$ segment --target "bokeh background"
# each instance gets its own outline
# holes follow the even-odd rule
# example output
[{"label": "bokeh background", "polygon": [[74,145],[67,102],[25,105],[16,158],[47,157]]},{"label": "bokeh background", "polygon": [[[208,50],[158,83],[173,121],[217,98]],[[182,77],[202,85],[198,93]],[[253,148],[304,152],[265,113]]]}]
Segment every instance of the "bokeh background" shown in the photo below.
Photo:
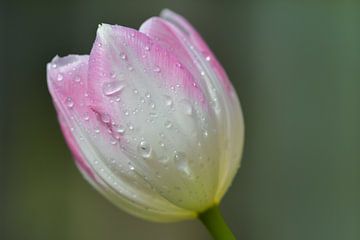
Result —
[{"label": "bokeh background", "polygon": [[203,226],[197,221],[167,224],[156,224],[137,219],[117,209],[90,187],[77,171],[60,132],[46,84],[45,65],[55,54],[89,53],[99,22],[115,23],[136,28],[147,18],[158,14],[165,6],[184,15],[197,27],[226,69],[240,97],[246,121],[246,141],[242,166],[232,186],[222,202],[222,209],[229,224],[241,240],[301,240],[305,239],[330,240],[360,240],[360,126],[360,3],[356,1],[304,1],[299,3],[281,1],[222,1],[190,0],[174,1],[154,0],[150,1],[128,0],[68,0],[56,1],[0,0],[0,113],[1,129],[0,162],[0,240],[65,240],[188,239],[211,239]]}]

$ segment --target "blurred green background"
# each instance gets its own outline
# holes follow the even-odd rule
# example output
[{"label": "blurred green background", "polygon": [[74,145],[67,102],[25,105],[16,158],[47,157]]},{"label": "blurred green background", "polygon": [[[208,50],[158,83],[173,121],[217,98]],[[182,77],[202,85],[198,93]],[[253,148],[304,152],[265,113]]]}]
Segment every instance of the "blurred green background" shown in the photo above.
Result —
[{"label": "blurred green background", "polygon": [[105,0],[101,1],[87,0],[37,1],[18,0],[10,1],[0,0],[0,116],[1,129],[0,162],[0,240],[50,240],[203,239],[211,239],[204,227],[197,221],[168,224],[149,223],[133,217],[117,209],[102,197],[85,182],[74,165],[69,151],[60,132],[46,84],[45,64],[56,54],[89,53],[99,22],[115,23],[136,28],[147,18],[157,14],[166,7],[183,14],[197,27],[226,69],[240,97],[246,121],[246,141],[242,166],[232,186],[222,202],[222,209],[229,224],[241,240],[301,240],[305,239],[348,240],[360,240],[360,126],[360,3],[356,1],[305,1],[300,3],[279,1],[217,1],[195,0],[171,1]]}]

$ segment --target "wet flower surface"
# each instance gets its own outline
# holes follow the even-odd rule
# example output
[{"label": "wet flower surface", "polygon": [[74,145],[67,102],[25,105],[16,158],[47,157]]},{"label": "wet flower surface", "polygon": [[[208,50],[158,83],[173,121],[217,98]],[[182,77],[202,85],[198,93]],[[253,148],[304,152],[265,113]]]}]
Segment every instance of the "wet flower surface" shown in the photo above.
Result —
[{"label": "wet flower surface", "polygon": [[134,215],[153,221],[175,221],[193,218],[203,211],[219,203],[229,186],[240,164],[244,131],[243,119],[238,98],[225,72],[216,58],[197,32],[184,18],[168,10],[164,10],[159,17],[150,18],[137,30],[115,25],[103,24],[99,26],[94,44],[90,55],[71,55],[64,57],[56,57],[47,65],[48,85],[56,108],[63,133],[80,170],[88,181],[100,192],[119,207]]}]

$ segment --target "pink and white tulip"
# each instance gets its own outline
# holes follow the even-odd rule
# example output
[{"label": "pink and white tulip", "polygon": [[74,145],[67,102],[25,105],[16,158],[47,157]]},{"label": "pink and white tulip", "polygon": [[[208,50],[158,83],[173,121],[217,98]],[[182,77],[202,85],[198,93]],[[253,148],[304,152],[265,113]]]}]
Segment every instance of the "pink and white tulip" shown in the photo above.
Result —
[{"label": "pink and white tulip", "polygon": [[76,161],[78,167],[85,177],[95,188],[119,207],[132,214],[148,220],[165,222],[194,218],[199,213],[220,202],[238,169],[243,145],[244,127],[240,105],[236,94],[223,68],[197,31],[182,17],[168,10],[164,10],[159,17],[152,17],[142,24],[139,31],[121,26],[104,24],[99,26],[94,44],[90,55],[69,55],[65,57],[55,57],[47,66],[48,86],[56,108],[62,131]]}]

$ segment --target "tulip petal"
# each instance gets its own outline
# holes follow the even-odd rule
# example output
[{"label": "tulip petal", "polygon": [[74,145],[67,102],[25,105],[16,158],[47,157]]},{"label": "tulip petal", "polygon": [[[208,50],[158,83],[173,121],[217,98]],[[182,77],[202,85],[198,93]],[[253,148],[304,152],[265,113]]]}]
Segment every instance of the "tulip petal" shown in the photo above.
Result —
[{"label": "tulip petal", "polygon": [[102,148],[98,148],[102,154],[112,156],[123,163],[130,163],[137,174],[145,180],[163,197],[177,206],[193,211],[199,212],[212,205],[217,184],[217,164],[219,153],[215,128],[214,113],[205,100],[207,93],[198,85],[198,81],[184,65],[179,65],[179,59],[171,52],[143,33],[128,28],[103,24],[98,30],[97,39],[91,52],[89,63],[89,94],[93,101],[92,108],[100,117],[106,115],[106,124],[108,132],[115,132],[113,126],[123,126],[125,130],[114,147],[105,153]]},{"label": "tulip petal", "polygon": [[[244,125],[242,113],[237,95],[230,82],[223,68],[200,35],[185,18],[169,10],[166,9],[161,12],[161,17],[168,22],[170,28],[177,28],[176,34],[178,41],[182,43],[184,48],[189,52],[194,63],[203,77],[205,83],[212,100],[211,101],[214,110],[218,119],[218,123],[219,139],[222,151],[221,157],[219,159],[219,180],[217,193],[214,201],[219,202],[230,185],[240,165],[240,157],[242,153],[244,138]],[[161,34],[156,33],[155,37],[162,38]]]},{"label": "tulip petal", "polygon": [[[108,130],[107,126],[102,125],[98,126],[98,113],[93,110],[92,106],[94,102],[89,96],[88,91],[88,56],[71,55],[63,58],[55,57],[52,62],[47,65],[48,82],[48,86],[58,113],[61,126],[68,144],[75,157],[77,165],[85,177],[95,188],[121,208],[130,213],[149,220],[158,221],[173,221],[195,217],[195,213],[175,206],[166,200],[153,190],[145,180],[133,171],[131,166],[119,166],[115,159],[111,160],[107,159],[112,154],[117,153],[117,150],[110,146],[104,139],[102,132]],[[105,156],[104,152],[108,151],[111,154]],[[114,174],[114,172],[118,173],[121,171],[125,171],[121,174]]]}]

